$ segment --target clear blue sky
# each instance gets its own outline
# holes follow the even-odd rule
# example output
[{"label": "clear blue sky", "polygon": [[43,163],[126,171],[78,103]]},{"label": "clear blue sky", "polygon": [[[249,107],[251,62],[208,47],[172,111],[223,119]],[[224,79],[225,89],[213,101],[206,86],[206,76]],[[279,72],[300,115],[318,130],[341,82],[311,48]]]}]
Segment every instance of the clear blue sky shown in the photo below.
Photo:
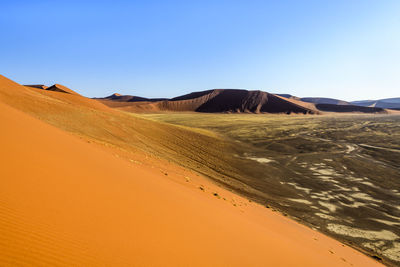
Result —
[{"label": "clear blue sky", "polygon": [[151,97],[170,97],[194,91],[216,88],[236,88],[255,89],[301,96],[319,96],[332,97],[348,100],[400,97],[400,0],[345,0],[221,1],[118,1],[35,1],[1,0],[0,5],[0,73],[20,83],[61,83],[87,96],[104,96],[116,92]]}]

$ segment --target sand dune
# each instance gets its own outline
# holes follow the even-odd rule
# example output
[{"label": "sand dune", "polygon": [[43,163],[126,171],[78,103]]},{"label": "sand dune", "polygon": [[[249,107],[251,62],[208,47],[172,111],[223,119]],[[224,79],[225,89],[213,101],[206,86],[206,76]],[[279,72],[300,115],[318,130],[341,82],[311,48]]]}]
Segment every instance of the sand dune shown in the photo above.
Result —
[{"label": "sand dune", "polygon": [[341,105],[348,105],[351,103],[342,100],[330,98],[320,97],[304,97],[299,100],[306,102],[318,104],[324,104]]},{"label": "sand dune", "polygon": [[[210,183],[204,178],[198,177],[207,189],[227,199],[234,198],[247,204],[239,208],[222,199],[190,185],[178,182],[180,169],[172,164],[168,167],[176,170],[167,176],[150,165],[135,164],[118,156],[108,148],[90,143],[37,119],[45,116],[44,112],[55,112],[57,107],[63,112],[79,110],[85,115],[77,118],[87,124],[97,124],[87,114],[98,113],[102,116],[109,112],[116,112],[95,101],[77,95],[26,88],[0,76],[0,118],[3,128],[0,134],[1,159],[0,166],[0,266],[7,266],[182,266],[370,266],[379,265],[376,261],[336,241],[280,215],[239,197]],[[46,120],[54,125],[64,120],[48,116]],[[35,104],[28,106],[29,99],[35,99]]]},{"label": "sand dune", "polygon": [[355,101],[351,102],[352,104],[361,106],[370,107],[375,107],[389,109],[400,110],[400,98],[386,98],[388,99],[371,100],[367,100]]},{"label": "sand dune", "polygon": [[[108,100],[112,100],[122,102],[155,102],[164,100],[168,100],[165,98],[146,98],[137,96],[127,95],[123,95],[116,93],[104,98],[100,98],[98,99]],[[96,97],[95,99],[97,99]]]},{"label": "sand dune", "polygon": [[[209,112],[235,112],[258,113],[314,113],[316,110],[311,110],[307,107],[307,103],[299,101],[294,103],[276,95],[261,91],[254,91],[231,89],[215,89],[204,91],[196,92],[174,98],[168,100],[152,99],[140,99],[136,100],[132,97],[124,96],[112,97],[112,96],[100,99],[103,103],[112,107],[132,112],[165,111],[184,111]],[[116,101],[121,101],[125,103],[118,103],[112,103]]]},{"label": "sand dune", "polygon": [[104,98],[94,98],[110,107],[126,111],[139,113],[144,112],[175,111],[203,112],[212,113],[228,112],[247,113],[286,113],[321,114],[325,112],[354,113],[388,113],[389,111],[382,108],[352,105],[348,102],[336,99],[316,97],[301,98],[293,96],[289,94],[272,94],[261,91],[253,91],[234,89],[215,89],[191,93],[170,99],[154,98],[145,98],[136,96],[115,94]]}]

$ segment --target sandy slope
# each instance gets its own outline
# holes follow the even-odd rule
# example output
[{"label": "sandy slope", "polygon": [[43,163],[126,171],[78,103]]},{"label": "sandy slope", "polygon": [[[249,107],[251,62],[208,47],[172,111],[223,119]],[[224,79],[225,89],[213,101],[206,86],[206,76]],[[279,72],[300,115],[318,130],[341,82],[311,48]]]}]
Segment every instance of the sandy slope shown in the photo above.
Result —
[{"label": "sandy slope", "polygon": [[[0,121],[3,126],[0,132],[0,266],[43,265],[86,266],[181,265],[224,266],[367,266],[378,265],[375,261],[362,254],[331,239],[255,204],[251,203],[240,208],[232,206],[229,202],[195,188],[178,183],[174,173],[167,177],[150,167],[135,164],[115,156],[106,149],[88,143],[0,102]],[[220,196],[244,200],[203,180],[208,190],[217,190]],[[3,91],[3,97],[16,106],[22,103],[5,96],[22,94],[16,85],[11,91]]]}]

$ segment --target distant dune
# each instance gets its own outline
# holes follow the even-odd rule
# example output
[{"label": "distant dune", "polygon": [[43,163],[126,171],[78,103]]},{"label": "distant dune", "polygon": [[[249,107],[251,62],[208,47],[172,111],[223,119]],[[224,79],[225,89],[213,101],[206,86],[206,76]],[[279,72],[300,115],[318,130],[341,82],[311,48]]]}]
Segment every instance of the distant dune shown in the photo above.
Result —
[{"label": "distant dune", "polygon": [[351,102],[352,104],[361,106],[370,107],[375,107],[380,108],[391,109],[400,110],[400,98],[386,98],[388,99],[372,100],[367,100],[355,101]]},{"label": "distant dune", "polygon": [[213,113],[269,113],[300,114],[318,114],[326,112],[334,112],[343,113],[347,112],[366,113],[386,113],[385,109],[380,107],[356,105],[337,99],[330,98],[314,97],[301,98],[288,94],[273,94],[262,91],[252,91],[236,89],[215,89],[203,91],[195,92],[169,99],[157,98],[146,98],[135,96],[114,94],[104,98],[94,98],[97,100],[110,107],[130,112],[136,112],[183,111]]},{"label": "distant dune", "polygon": [[[0,266],[282,266],[381,266],[378,262],[334,240],[267,209],[253,203],[215,185],[205,178],[168,162],[161,170],[160,159],[155,157],[148,159],[148,155],[138,150],[136,154],[129,152],[132,138],[136,138],[146,149],[149,145],[165,151],[171,143],[168,139],[178,135],[178,140],[184,139],[186,130],[146,120],[142,120],[110,108],[94,100],[83,97],[63,86],[55,85],[52,90],[44,90],[20,85],[0,75],[0,120],[4,126],[0,132]],[[203,140],[200,134],[189,132],[194,147]],[[147,159],[146,164],[136,161],[131,158]],[[121,147],[111,145],[110,140],[116,140]],[[255,107],[257,103],[248,103],[247,107]],[[232,206],[232,199],[241,204]],[[167,174],[163,168],[170,170]]]},{"label": "distant dune", "polygon": [[300,98],[301,101],[318,104],[325,104],[342,105],[348,105],[351,103],[342,100],[330,98],[318,97],[303,97],[305,98]]},{"label": "distant dune", "polygon": [[104,98],[98,98],[100,99],[117,101],[126,102],[154,102],[158,101],[167,100],[166,98],[147,98],[129,95],[123,95],[116,93]]},{"label": "distant dune", "polygon": [[[316,109],[322,112],[336,112],[343,113],[347,112],[366,113],[393,113],[390,111],[385,111],[384,109],[400,110],[400,98],[393,98],[378,100],[367,100],[348,102],[343,100],[331,98],[319,97],[304,97],[302,98],[294,96],[290,94],[276,94],[285,98],[314,104]],[[349,107],[344,107],[347,105]]]},{"label": "distant dune", "polygon": [[[293,113],[312,114],[317,111],[301,101],[295,103],[284,98],[262,91],[254,91],[231,89],[216,89],[196,92],[166,100],[154,99],[149,99],[146,104],[137,102],[147,102],[139,97],[137,101],[132,97],[117,96],[119,98],[111,97],[107,97],[100,100],[103,103],[111,107],[117,107],[124,110],[133,112],[154,111],[182,111],[205,112],[228,112],[261,113]],[[112,103],[112,101],[132,102],[131,103],[119,104]]]}]

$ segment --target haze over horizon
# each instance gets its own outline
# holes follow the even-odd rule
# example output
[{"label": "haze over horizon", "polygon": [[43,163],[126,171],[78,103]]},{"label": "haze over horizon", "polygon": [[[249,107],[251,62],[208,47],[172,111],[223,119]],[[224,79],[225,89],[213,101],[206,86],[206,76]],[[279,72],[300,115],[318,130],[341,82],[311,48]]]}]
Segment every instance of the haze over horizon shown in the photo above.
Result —
[{"label": "haze over horizon", "polygon": [[89,97],[110,95],[115,92],[148,97],[172,97],[195,91],[217,88],[237,88],[267,91],[273,93],[287,93],[302,97],[312,96],[337,98],[349,101],[354,100],[399,97],[400,77],[400,2],[395,0],[373,1],[297,1],[206,1],[188,2],[180,1],[65,1],[61,2],[43,1],[6,1],[1,2],[0,32],[4,41],[0,43],[1,63],[1,74],[23,84],[41,83],[46,84],[61,83]]}]

